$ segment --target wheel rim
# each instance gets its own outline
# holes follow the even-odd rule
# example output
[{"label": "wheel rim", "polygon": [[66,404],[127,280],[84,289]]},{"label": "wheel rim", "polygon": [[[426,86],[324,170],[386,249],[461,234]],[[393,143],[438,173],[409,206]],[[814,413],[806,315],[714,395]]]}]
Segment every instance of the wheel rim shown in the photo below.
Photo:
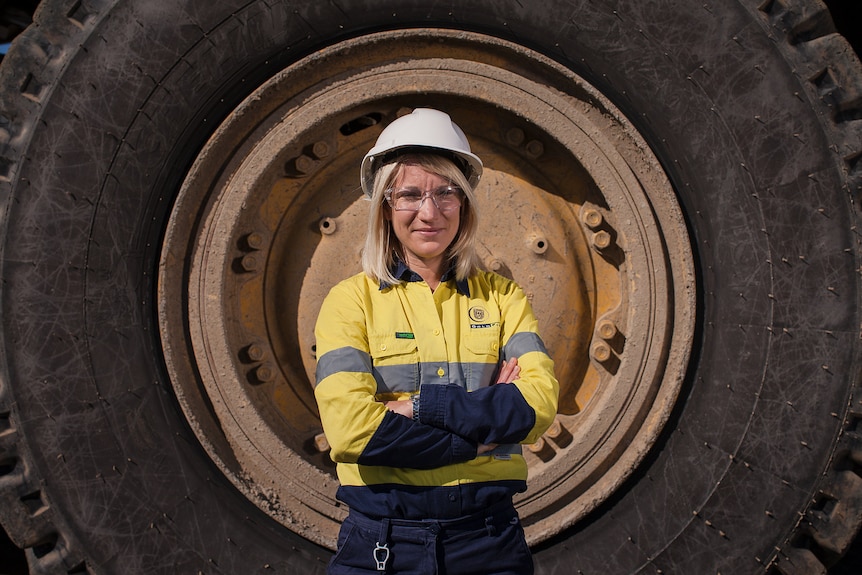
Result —
[{"label": "wheel rim", "polygon": [[529,490],[516,501],[530,544],[536,544],[566,529],[615,491],[655,443],[679,393],[694,335],[695,287],[691,252],[682,215],[665,174],[637,131],[604,96],[572,72],[525,48],[480,34],[420,29],[371,35],[338,44],[290,66],[258,89],[221,125],[199,155],[182,186],[167,227],[160,264],[159,319],[168,373],[185,415],[211,458],[241,491],[262,510],[306,538],[332,548],[346,511],[334,498],[337,483],[313,399],[314,357],[313,327],[322,299],[334,283],[356,272],[368,209],[358,185],[358,163],[384,125],[418,103],[445,109],[465,131],[487,170],[477,192],[483,253],[488,267],[519,282],[531,300],[561,383],[560,414],[542,440],[524,450],[530,473]]}]

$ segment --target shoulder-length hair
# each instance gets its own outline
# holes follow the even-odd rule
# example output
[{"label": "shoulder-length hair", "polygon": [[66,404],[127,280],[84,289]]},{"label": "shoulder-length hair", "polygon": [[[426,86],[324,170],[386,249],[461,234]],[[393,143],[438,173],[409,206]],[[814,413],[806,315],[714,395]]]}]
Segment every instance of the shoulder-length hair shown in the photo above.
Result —
[{"label": "shoulder-length hair", "polygon": [[411,152],[395,158],[378,169],[374,178],[366,239],[361,259],[364,272],[373,279],[393,285],[401,282],[392,273],[396,258],[406,261],[401,245],[394,232],[390,219],[386,217],[391,209],[384,197],[385,191],[396,185],[403,172],[404,166],[411,165],[417,166],[448,180],[464,192],[464,200],[460,208],[460,222],[458,232],[446,252],[447,267],[454,261],[456,279],[463,280],[484,267],[476,251],[478,220],[474,191],[463,173],[451,159],[434,153]]}]

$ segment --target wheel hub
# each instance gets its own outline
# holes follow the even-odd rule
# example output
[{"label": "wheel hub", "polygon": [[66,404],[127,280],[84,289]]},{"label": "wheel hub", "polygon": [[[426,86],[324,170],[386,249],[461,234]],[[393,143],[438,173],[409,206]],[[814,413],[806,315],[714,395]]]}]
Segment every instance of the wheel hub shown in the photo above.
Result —
[{"label": "wheel hub", "polygon": [[332,548],[346,510],[334,498],[337,483],[313,395],[315,360],[314,324],[323,298],[335,283],[357,272],[369,208],[358,185],[359,162],[386,123],[420,105],[444,109],[464,130],[487,169],[476,192],[481,218],[481,252],[488,268],[518,281],[532,303],[561,384],[559,416],[541,441],[526,448],[530,488],[515,501],[531,544],[541,542],[576,522],[617,488],[654,444],[680,390],[693,337],[695,298],[692,258],[683,219],[668,180],[638,133],[604,96],[570,71],[525,48],[479,34],[420,29],[371,35],[339,44],[294,64],[255,91],[220,127],[199,155],[179,194],[165,236],[159,276],[159,319],[168,372],[184,413],[209,454],[239,490],[265,512],[308,539]]}]

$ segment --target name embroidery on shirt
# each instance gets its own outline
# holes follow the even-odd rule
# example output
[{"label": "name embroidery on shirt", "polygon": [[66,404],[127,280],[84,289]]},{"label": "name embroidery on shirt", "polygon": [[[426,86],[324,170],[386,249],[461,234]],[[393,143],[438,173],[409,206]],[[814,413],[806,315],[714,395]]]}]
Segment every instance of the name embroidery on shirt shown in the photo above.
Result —
[{"label": "name embroidery on shirt", "polygon": [[395,335],[396,339],[415,339],[415,335],[413,333],[409,332],[395,332]]}]

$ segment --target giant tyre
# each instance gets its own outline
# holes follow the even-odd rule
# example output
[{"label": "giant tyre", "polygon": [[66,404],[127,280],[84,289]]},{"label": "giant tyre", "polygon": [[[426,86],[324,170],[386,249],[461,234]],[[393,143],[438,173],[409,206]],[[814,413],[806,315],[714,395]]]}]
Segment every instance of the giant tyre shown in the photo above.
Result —
[{"label": "giant tyre", "polygon": [[384,124],[415,105],[439,105],[463,125],[489,168],[480,188],[488,265],[522,283],[533,300],[564,386],[559,419],[545,439],[527,449],[532,487],[518,502],[540,573],[821,574],[846,551],[862,520],[859,261],[858,200],[862,178],[862,69],[822,5],[812,0],[702,2],[471,2],[439,4],[410,0],[315,2],[45,1],[0,68],[0,200],[2,204],[2,370],[0,374],[0,521],[36,573],[323,573],[343,511],[332,497],[336,483],[310,393],[315,351],[309,328],[327,288],[356,269],[356,246],[363,226],[356,175],[359,160]]}]

